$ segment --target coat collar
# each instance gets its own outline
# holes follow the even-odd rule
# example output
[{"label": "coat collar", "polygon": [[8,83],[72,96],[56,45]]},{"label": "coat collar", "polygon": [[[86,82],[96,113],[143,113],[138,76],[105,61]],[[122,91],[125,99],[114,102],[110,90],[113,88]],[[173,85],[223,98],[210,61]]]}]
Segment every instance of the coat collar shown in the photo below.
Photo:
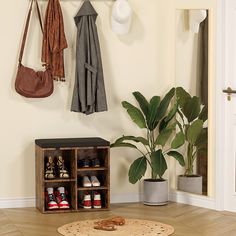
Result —
[{"label": "coat collar", "polygon": [[83,16],[87,16],[90,15],[95,17],[96,20],[97,15],[98,15],[94,8],[93,7],[90,1],[89,0],[85,0],[83,4],[79,10],[77,14],[74,19],[75,19],[76,23],[77,22],[79,18]]}]

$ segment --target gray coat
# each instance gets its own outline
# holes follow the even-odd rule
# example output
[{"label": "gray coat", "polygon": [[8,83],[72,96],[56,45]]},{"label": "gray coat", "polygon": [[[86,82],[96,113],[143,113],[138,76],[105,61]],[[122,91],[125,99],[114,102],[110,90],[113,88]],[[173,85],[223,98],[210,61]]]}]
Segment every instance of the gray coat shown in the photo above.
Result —
[{"label": "gray coat", "polygon": [[87,114],[87,115],[96,112],[107,111],[107,106],[105,90],[103,74],[101,55],[97,30],[95,22],[97,17],[97,14],[90,2],[91,1],[85,1],[77,14],[74,19],[77,27],[77,34],[76,57],[76,63],[75,82],[73,95],[72,100],[71,111],[80,112]]}]

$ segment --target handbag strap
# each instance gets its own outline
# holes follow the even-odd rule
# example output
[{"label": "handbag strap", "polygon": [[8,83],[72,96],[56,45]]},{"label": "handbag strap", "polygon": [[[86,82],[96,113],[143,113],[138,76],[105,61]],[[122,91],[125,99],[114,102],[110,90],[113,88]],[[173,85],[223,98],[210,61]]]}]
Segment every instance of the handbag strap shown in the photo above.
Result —
[{"label": "handbag strap", "polygon": [[20,65],[23,57],[23,55],[26,41],[27,37],[27,36],[29,25],[32,9],[33,2],[35,1],[36,5],[37,12],[38,14],[38,18],[40,23],[40,27],[43,34],[43,28],[42,21],[40,13],[39,6],[37,0],[32,0],[30,6],[27,18],[25,27],[24,31],[23,38],[21,46],[20,54],[19,59],[19,63]]}]

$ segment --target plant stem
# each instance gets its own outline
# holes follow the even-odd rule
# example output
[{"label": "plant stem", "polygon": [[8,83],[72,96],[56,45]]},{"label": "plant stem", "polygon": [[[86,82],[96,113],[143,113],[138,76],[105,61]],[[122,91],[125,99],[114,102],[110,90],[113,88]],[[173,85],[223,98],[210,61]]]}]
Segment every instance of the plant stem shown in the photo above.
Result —
[{"label": "plant stem", "polygon": [[138,147],[137,150],[143,155],[141,156],[145,156],[146,158],[146,156]]},{"label": "plant stem", "polygon": [[148,155],[150,152],[145,144],[144,146],[147,152]]},{"label": "plant stem", "polygon": [[193,146],[190,142],[188,145],[187,154],[187,165],[186,174],[189,175],[193,175]]},{"label": "plant stem", "polygon": [[154,135],[153,131],[148,130],[147,133],[147,137],[149,145],[150,152],[148,152],[148,153],[150,160],[150,162],[147,158],[149,164],[151,168],[151,178],[154,179],[156,178],[156,176],[153,170],[153,166],[151,156],[152,153],[155,152],[155,144]]},{"label": "plant stem", "polygon": [[152,175],[152,179],[153,177],[153,172],[154,174],[152,164],[148,158],[145,156],[147,155],[151,156],[151,151],[150,153],[147,149],[147,153],[145,155],[138,147],[137,150],[141,153],[143,157],[145,157],[150,166]]}]

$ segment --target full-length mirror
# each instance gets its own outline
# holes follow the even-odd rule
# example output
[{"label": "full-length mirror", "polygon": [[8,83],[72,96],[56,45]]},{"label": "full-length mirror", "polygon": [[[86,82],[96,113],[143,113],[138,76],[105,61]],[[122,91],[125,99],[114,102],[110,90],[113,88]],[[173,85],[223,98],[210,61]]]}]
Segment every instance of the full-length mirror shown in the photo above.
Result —
[{"label": "full-length mirror", "polygon": [[208,104],[208,10],[204,9],[184,9],[182,10],[176,10],[176,38],[176,54],[175,63],[176,69],[175,74],[177,91],[177,97],[179,101],[179,111],[177,117],[179,133],[180,131],[184,134],[185,140],[185,144],[181,147],[181,151],[185,158],[185,167],[181,168],[177,167],[176,172],[177,176],[177,189],[183,191],[198,194],[207,195],[208,183],[208,157],[207,153],[208,139],[208,130],[207,126],[208,120],[208,114],[207,110]]}]

